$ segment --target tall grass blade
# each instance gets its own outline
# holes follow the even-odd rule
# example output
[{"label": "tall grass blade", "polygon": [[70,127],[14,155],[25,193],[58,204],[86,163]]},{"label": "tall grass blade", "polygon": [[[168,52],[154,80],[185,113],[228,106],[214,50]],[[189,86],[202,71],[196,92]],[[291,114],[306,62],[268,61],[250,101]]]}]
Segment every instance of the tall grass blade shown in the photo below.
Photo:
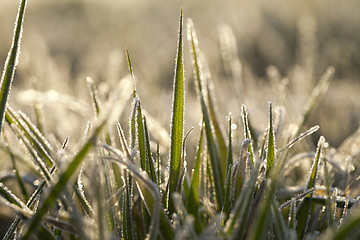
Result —
[{"label": "tall grass blade", "polygon": [[144,131],[143,118],[141,105],[140,100],[136,106],[137,108],[136,120],[137,126],[137,136],[139,152],[140,162],[141,169],[145,171],[146,169],[146,155],[145,136]]},{"label": "tall grass blade", "polygon": [[179,27],[178,44],[176,62],[174,82],[173,99],[172,111],[171,116],[171,128],[170,132],[171,136],[170,151],[170,173],[169,182],[168,205],[169,213],[172,214],[175,210],[172,198],[172,194],[177,191],[182,172],[181,165],[183,165],[182,153],[183,139],[184,117],[184,112],[185,94],[184,90],[185,84],[183,60],[183,13],[181,9]]},{"label": "tall grass blade", "polygon": [[219,149],[219,152],[222,169],[222,175],[225,176],[226,174],[227,164],[226,166],[227,160],[227,154],[228,152],[224,138],[220,128],[220,126],[217,119],[216,114],[214,103],[214,98],[212,95],[209,85],[209,80],[207,83],[207,100],[209,112],[209,114],[217,142],[216,142]]},{"label": "tall grass blade", "polygon": [[192,179],[190,187],[189,196],[187,203],[187,211],[195,217],[195,228],[198,233],[200,229],[200,225],[198,223],[198,218],[197,220],[199,209],[200,204],[199,197],[200,189],[201,167],[202,152],[203,136],[203,128],[204,130],[203,124],[201,127],[200,136],[197,147],[197,152],[195,162]]},{"label": "tall grass blade", "polygon": [[[311,192],[311,193],[307,195],[297,211],[297,234],[299,238],[302,238],[307,229],[310,216],[311,212],[311,206],[312,202],[313,192]],[[308,181],[306,187],[307,191],[308,190],[312,188],[315,187],[318,171],[318,167],[320,160],[322,149],[325,142],[325,137],[321,136],[318,142],[317,148],[313,164],[311,170],[309,174]]]},{"label": "tall grass blade", "polygon": [[20,52],[21,44],[21,40],[23,29],[23,25],[26,6],[28,0],[21,0],[19,4],[18,14],[16,19],[12,44],[5,63],[4,68],[1,79],[0,86],[0,133],[1,133],[3,121],[5,116],[6,106],[14,77],[15,71],[17,65]]},{"label": "tall grass blade", "polygon": [[271,168],[273,165],[275,161],[275,155],[276,151],[275,144],[275,137],[273,127],[273,118],[272,103],[269,103],[269,107],[270,111],[269,116],[268,138],[267,145],[267,156],[266,161],[267,159],[266,176],[268,176],[269,175]]},{"label": "tall grass blade", "polygon": [[215,196],[218,209],[222,209],[225,189],[224,181],[225,181],[219,154],[215,142],[213,135],[212,130],[211,120],[207,105],[206,106],[202,83],[202,79],[200,65],[198,61],[198,57],[199,51],[198,42],[193,24],[191,20],[189,20],[187,26],[188,34],[188,38],[194,71],[194,76],[198,86],[198,93],[200,98],[200,102],[205,126],[205,132],[207,140],[207,144],[210,157],[211,166],[212,174],[214,181],[216,196]]},{"label": "tall grass blade", "polygon": [[157,181],[154,164],[153,157],[152,159],[150,145],[149,134],[147,126],[146,118],[145,115],[143,119],[144,131],[145,141],[146,159],[146,170],[148,173],[151,179],[154,183],[158,183]]},{"label": "tall grass blade", "polygon": [[251,142],[249,143],[248,148],[249,155],[251,162],[252,166],[254,166],[254,154],[253,150],[254,150],[253,144],[253,140],[252,135],[250,131],[249,121],[248,114],[247,110],[245,105],[242,105],[241,110],[242,119],[244,127],[244,135],[245,139],[250,139]]},{"label": "tall grass blade", "polygon": [[[132,176],[128,173],[126,169],[124,169],[123,172],[124,179],[126,191],[122,201],[122,214],[121,212],[122,218],[122,233],[126,240],[127,239],[133,239],[133,227],[131,223],[132,221],[131,208],[132,192],[133,188],[132,183]],[[123,152],[125,152],[126,156],[131,159],[131,156],[128,149],[125,139],[124,133],[121,126],[119,122],[117,120],[116,124],[120,140],[122,144]],[[115,167],[114,165],[114,169],[118,169],[118,165],[114,163]]]},{"label": "tall grass blade", "polygon": [[222,211],[225,215],[225,220],[227,220],[229,213],[229,212],[231,205],[231,201],[230,203],[231,197],[230,197],[232,190],[232,185],[231,181],[232,177],[231,178],[232,172],[233,161],[232,144],[232,133],[231,129],[232,125],[232,119],[231,114],[230,112],[228,119],[228,135],[229,137],[228,142],[229,142],[227,152],[226,170],[227,168],[226,176],[226,186],[225,191],[224,202],[222,207]]},{"label": "tall grass blade", "polygon": [[248,227],[248,222],[252,208],[254,200],[255,190],[255,185],[257,180],[260,164],[261,163],[257,162],[251,172],[250,177],[248,181],[245,185],[243,189],[239,198],[235,202],[231,212],[228,220],[225,226],[225,230],[228,236],[232,239],[243,239],[245,235],[246,231]]}]

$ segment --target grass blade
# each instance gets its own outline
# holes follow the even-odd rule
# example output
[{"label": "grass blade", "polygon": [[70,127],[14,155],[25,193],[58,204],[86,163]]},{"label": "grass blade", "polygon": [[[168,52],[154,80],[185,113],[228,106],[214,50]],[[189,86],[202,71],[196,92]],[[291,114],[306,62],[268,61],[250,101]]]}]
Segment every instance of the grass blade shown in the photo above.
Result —
[{"label": "grass blade", "polygon": [[269,107],[270,111],[269,116],[269,123],[268,134],[267,149],[267,161],[266,176],[268,176],[273,165],[275,161],[275,151],[276,153],[275,144],[275,137],[273,127],[273,118],[272,103],[269,103]]},{"label": "grass blade", "polygon": [[169,213],[172,214],[175,210],[174,204],[172,198],[172,194],[177,191],[182,171],[181,167],[183,164],[182,153],[183,139],[184,117],[184,111],[185,95],[184,89],[185,85],[183,62],[183,13],[181,9],[180,17],[177,55],[176,60],[175,75],[174,80],[173,101],[171,119],[171,129],[170,158],[170,173],[169,182],[168,205]]},{"label": "grass blade", "polygon": [[194,71],[195,80],[198,86],[198,93],[200,97],[200,101],[205,127],[205,132],[207,140],[207,144],[210,158],[212,173],[214,180],[216,196],[216,201],[218,209],[222,209],[225,189],[224,181],[225,181],[219,154],[213,137],[211,121],[210,115],[207,106],[205,102],[204,94],[202,84],[202,79],[200,65],[198,61],[198,57],[199,51],[198,42],[193,24],[191,20],[189,20],[187,26],[188,34],[188,38]]},{"label": "grass blade", "polygon": [[[311,212],[311,204],[312,200],[313,192],[312,192],[306,196],[304,200],[301,204],[297,211],[297,234],[299,238],[302,238],[303,234],[306,232]],[[312,167],[308,178],[308,182],[306,188],[308,190],[315,187],[317,176],[318,171],[318,167],[320,160],[322,149],[325,142],[325,138],[321,136],[318,142],[316,153]]]},{"label": "grass blade", "polygon": [[204,130],[203,124],[201,127],[200,136],[197,147],[197,152],[195,162],[192,179],[190,187],[189,195],[187,203],[187,209],[188,213],[193,215],[195,218],[195,229],[198,234],[201,230],[201,226],[198,217],[199,208],[200,204],[199,197],[200,188],[201,168],[202,148],[203,140],[203,128]]},{"label": "grass blade", "polygon": [[253,144],[253,140],[252,135],[250,130],[248,114],[247,110],[245,105],[242,105],[241,109],[241,113],[244,127],[244,135],[245,139],[250,139],[251,143],[250,141],[248,148],[248,151],[250,155],[250,159],[253,167],[254,165],[254,155],[253,151],[254,149]]},{"label": "grass blade", "polygon": [[7,58],[5,64],[1,79],[0,86],[1,87],[0,94],[0,133],[1,133],[3,121],[5,116],[6,106],[11,87],[14,78],[15,70],[17,65],[20,52],[21,44],[21,40],[23,29],[23,25],[26,6],[28,0],[20,0],[19,8],[15,24],[13,39],[13,41]]}]

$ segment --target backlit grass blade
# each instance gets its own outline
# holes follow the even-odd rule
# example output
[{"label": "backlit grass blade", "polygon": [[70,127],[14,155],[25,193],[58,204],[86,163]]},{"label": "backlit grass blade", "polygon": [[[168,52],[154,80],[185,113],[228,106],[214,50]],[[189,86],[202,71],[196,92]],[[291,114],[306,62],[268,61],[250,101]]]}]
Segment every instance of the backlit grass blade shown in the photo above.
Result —
[{"label": "backlit grass blade", "polygon": [[[306,231],[311,212],[311,208],[313,192],[312,192],[306,196],[297,211],[297,234],[300,239]],[[325,143],[325,139],[322,135],[318,142],[317,148],[313,164],[310,172],[308,178],[308,182],[306,186],[306,189],[310,189],[314,187],[315,187],[318,171],[318,167],[320,160],[321,155],[323,146]]]},{"label": "backlit grass blade", "polygon": [[206,106],[205,100],[202,83],[200,65],[198,61],[198,57],[199,51],[198,42],[193,24],[191,20],[189,20],[187,26],[188,34],[188,38],[192,60],[194,72],[194,76],[198,86],[198,93],[200,97],[200,101],[205,127],[205,131],[210,159],[211,164],[211,168],[214,181],[216,196],[215,196],[218,209],[222,209],[225,189],[224,180],[225,182],[222,166],[216,144],[213,136],[212,129],[211,120],[207,105]]},{"label": "backlit grass blade", "polygon": [[269,111],[270,109],[269,118],[268,136],[267,141],[267,156],[266,161],[267,159],[266,176],[268,176],[269,175],[271,168],[273,165],[275,161],[275,155],[276,151],[275,146],[275,137],[273,127],[273,118],[272,103],[269,103]]},{"label": "backlit grass blade", "polygon": [[25,123],[29,130],[31,132],[41,145],[41,146],[48,155],[52,155],[51,154],[53,150],[50,144],[46,139],[45,137],[41,132],[36,126],[36,125],[32,123],[28,116],[24,113],[20,111],[18,111],[19,115],[21,119]]},{"label": "backlit grass blade", "polygon": [[211,90],[209,86],[209,80],[207,83],[207,100],[210,118],[211,118],[211,121],[215,135],[217,145],[219,149],[220,161],[221,161],[222,169],[222,175],[224,176],[226,175],[226,171],[227,153],[228,151],[226,145],[223,135],[221,131],[220,126],[217,119],[216,114],[214,103],[214,98],[212,95]]},{"label": "backlit grass blade", "polygon": [[302,119],[299,125],[298,131],[300,131],[303,126],[306,125],[309,119],[310,115],[328,89],[330,82],[334,75],[335,71],[334,67],[329,67],[326,71],[322,76],[319,82],[315,88],[313,89],[312,93],[307,102],[305,105],[304,112]]},{"label": "backlit grass blade", "polygon": [[173,91],[173,100],[171,118],[171,128],[170,132],[171,136],[170,151],[170,165],[169,163],[170,169],[168,203],[169,213],[172,214],[175,210],[172,198],[172,194],[177,191],[177,190],[181,176],[181,165],[183,165],[182,153],[184,120],[185,94],[184,90],[185,88],[184,67],[183,62],[183,13],[181,9],[179,27],[178,44],[176,62],[174,82]]},{"label": "backlit grass blade", "polygon": [[[21,119],[16,115],[11,108],[8,107],[6,110],[5,117],[6,120],[9,124],[14,123],[22,134],[19,134],[24,138],[26,138],[31,146],[32,152],[36,152],[38,156],[42,159],[44,164],[48,165],[50,167],[54,165],[54,161],[51,156],[51,148],[48,142],[45,138],[30,121],[23,113],[19,113],[22,115]],[[23,119],[27,121],[21,120]]]},{"label": "backlit grass blade", "polygon": [[151,179],[154,183],[157,183],[157,181],[154,164],[153,157],[152,159],[150,145],[149,134],[146,121],[146,117],[144,116],[143,120],[144,128],[145,143],[146,149],[145,147],[146,153],[146,170],[148,173]]},{"label": "backlit grass blade", "polygon": [[201,231],[201,226],[199,222],[198,216],[200,203],[199,198],[200,189],[201,167],[202,153],[203,135],[203,128],[204,130],[203,124],[201,127],[200,136],[197,147],[197,151],[194,168],[193,171],[192,179],[190,187],[188,200],[187,203],[187,209],[188,213],[193,215],[195,218],[195,228],[198,233]]},{"label": "backlit grass blade", "polygon": [[80,150],[74,157],[66,169],[59,178],[58,182],[51,188],[51,192],[46,198],[34,216],[31,220],[27,229],[22,239],[29,239],[37,230],[38,225],[41,223],[42,219],[57,199],[59,195],[70,179],[75,172],[78,168],[91,149],[95,146],[97,138],[106,121],[101,121],[94,131],[94,132],[91,136],[86,142]]},{"label": "backlit grass blade", "polygon": [[248,147],[248,151],[250,155],[250,158],[252,166],[254,165],[254,156],[253,149],[254,151],[252,135],[250,131],[248,115],[248,113],[245,105],[242,105],[241,110],[242,119],[244,127],[244,136],[246,139],[250,139],[251,142],[250,143]]},{"label": "backlit grass blade", "polygon": [[[125,239],[133,239],[133,225],[131,224],[132,220],[131,210],[132,192],[133,191],[132,176],[128,173],[126,169],[124,169],[123,172],[125,187],[126,191],[122,198],[122,210],[121,214],[122,218],[122,233],[124,238],[125,236]],[[125,152],[126,156],[131,159],[131,156],[128,149],[125,139],[124,133],[119,122],[117,120],[116,124],[120,140],[122,144],[123,152]],[[118,167],[116,163],[114,163],[115,166],[112,168],[117,169]]]},{"label": "backlit grass blade", "polygon": [[226,185],[224,198],[224,202],[222,207],[222,211],[225,215],[225,220],[227,220],[229,212],[230,206],[230,202],[231,198],[230,197],[232,189],[231,186],[231,180],[233,160],[232,145],[232,133],[231,129],[232,121],[231,113],[230,112],[228,119],[228,134],[229,138],[228,142],[229,142],[228,146],[227,153],[226,170],[227,168],[226,177]]},{"label": "backlit grass blade", "polygon": [[21,208],[26,207],[26,205],[14,194],[2,183],[0,181],[0,195],[9,202],[9,203],[14,204]]},{"label": "backlit grass blade", "polygon": [[20,52],[21,44],[21,40],[23,29],[23,25],[26,6],[28,0],[21,0],[19,4],[18,14],[16,19],[12,44],[5,63],[4,68],[1,79],[0,86],[0,133],[1,133],[3,121],[5,116],[6,106],[8,98],[14,77],[15,71],[17,65]]},{"label": "backlit grass blade", "polygon": [[89,90],[90,95],[93,109],[94,112],[96,117],[98,117],[100,115],[101,109],[101,103],[97,92],[94,86],[94,81],[91,77],[87,77],[86,79]]},{"label": "backlit grass blade", "polygon": [[146,153],[145,138],[143,120],[142,110],[140,102],[140,100],[136,106],[137,110],[136,118],[137,130],[137,136],[139,152],[140,161],[140,165],[142,170],[146,170]]},{"label": "backlit grass blade", "polygon": [[234,168],[231,177],[231,189],[232,187],[230,194],[231,205],[240,195],[242,191],[246,178],[246,168],[248,160],[248,154],[249,156],[248,149],[248,145],[250,144],[250,140],[246,138],[242,144],[239,160],[235,163],[234,164]]}]

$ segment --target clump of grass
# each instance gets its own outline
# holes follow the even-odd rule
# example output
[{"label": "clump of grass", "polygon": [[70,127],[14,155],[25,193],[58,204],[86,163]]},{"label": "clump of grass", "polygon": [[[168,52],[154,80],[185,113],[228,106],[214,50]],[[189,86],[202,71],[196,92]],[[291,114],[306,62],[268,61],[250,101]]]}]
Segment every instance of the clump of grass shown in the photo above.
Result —
[{"label": "clump of grass", "polygon": [[[147,118],[134,84],[135,76],[128,51],[126,51],[130,74],[110,89],[106,99],[101,99],[92,80],[88,78],[89,94],[96,118],[91,119],[76,152],[67,149],[69,139],[59,146],[23,113],[9,107],[5,108],[9,90],[1,92],[2,113],[8,126],[1,126],[5,133],[1,141],[4,151],[12,161],[19,193],[13,192],[13,185],[6,185],[11,176],[0,178],[0,202],[14,212],[16,217],[3,239],[26,239],[35,238],[58,239],[110,239],[114,238],[135,239],[215,238],[228,239],[294,239],[311,238],[354,239],[359,237],[360,215],[357,197],[359,192],[354,183],[358,180],[358,151],[351,147],[360,143],[359,131],[350,137],[335,153],[329,152],[325,137],[320,137],[314,153],[300,144],[306,143],[306,137],[317,131],[319,126],[306,129],[308,117],[324,93],[334,73],[332,68],[328,69],[311,95],[298,124],[284,124],[279,120],[281,111],[273,110],[279,107],[269,102],[268,125],[262,132],[254,132],[250,114],[244,104],[241,108],[244,139],[233,139],[233,116],[229,113],[227,137],[222,131],[214,105],[215,97],[211,91],[211,80],[204,77],[204,66],[194,25],[189,18],[186,28],[198,98],[202,114],[200,130],[193,170],[188,170],[186,151],[186,140],[191,131],[184,135],[185,103],[184,51],[184,18],[181,10],[175,68],[171,116],[169,153],[160,153],[160,142],[154,150],[151,141],[152,132],[148,128]],[[14,40],[2,79],[2,84],[10,86],[13,76],[25,8],[26,1],[21,1],[15,28]],[[128,104],[128,100],[132,101],[128,135],[123,132],[123,124],[117,120]],[[14,138],[23,150],[21,154],[15,153],[8,137]],[[298,174],[304,180],[295,186],[287,186],[287,179],[296,180]],[[21,171],[27,171],[35,181],[28,181]],[[20,160],[27,164],[25,168],[18,168]],[[309,158],[313,164],[306,169]],[[235,151],[237,145],[242,146],[239,152]],[[165,168],[162,159],[167,160]],[[115,131],[109,126],[117,126]]]}]

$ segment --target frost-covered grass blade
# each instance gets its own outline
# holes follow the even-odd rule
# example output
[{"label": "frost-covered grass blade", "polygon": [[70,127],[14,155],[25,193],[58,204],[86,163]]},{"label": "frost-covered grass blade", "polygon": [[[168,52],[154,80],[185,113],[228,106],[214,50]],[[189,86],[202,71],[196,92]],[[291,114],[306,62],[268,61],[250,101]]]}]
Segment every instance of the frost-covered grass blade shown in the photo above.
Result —
[{"label": "frost-covered grass blade", "polygon": [[2,129],[2,125],[4,120],[7,102],[10,91],[14,77],[15,71],[18,61],[20,51],[22,34],[23,30],[23,25],[27,0],[21,0],[19,6],[17,17],[15,23],[14,33],[13,37],[13,41],[4,66],[4,70],[2,74],[0,85],[0,134]]},{"label": "frost-covered grass blade", "polygon": [[168,196],[168,206],[170,214],[174,212],[174,206],[172,198],[172,194],[177,191],[177,187],[178,187],[181,176],[182,169],[181,168],[183,159],[182,158],[183,135],[184,121],[185,88],[185,84],[183,60],[183,14],[181,9],[180,17],[177,54],[176,62],[174,82],[173,97],[173,101],[171,117],[171,128],[170,132],[171,136],[170,151],[170,165],[169,189]]}]

